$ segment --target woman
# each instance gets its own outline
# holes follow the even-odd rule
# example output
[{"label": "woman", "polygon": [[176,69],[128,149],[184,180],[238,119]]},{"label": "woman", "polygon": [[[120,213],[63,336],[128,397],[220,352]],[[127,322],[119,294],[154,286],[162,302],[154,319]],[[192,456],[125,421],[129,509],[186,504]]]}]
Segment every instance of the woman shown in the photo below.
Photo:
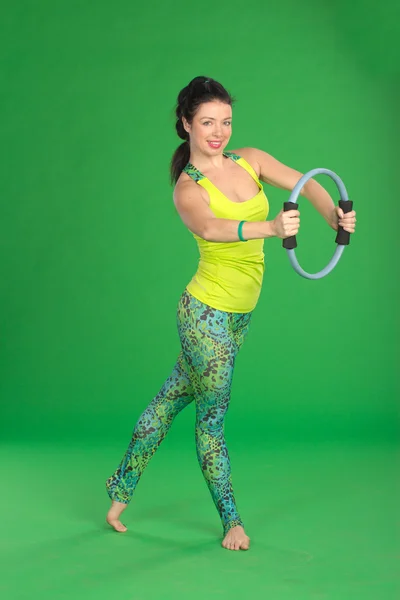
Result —
[{"label": "woman", "polygon": [[[265,152],[254,148],[243,148],[229,152],[225,150],[232,133],[232,97],[217,81],[196,76],[178,95],[176,130],[183,142],[176,151],[171,161],[171,177],[174,184],[174,204],[184,224],[193,234],[199,246],[200,256],[198,270],[180,297],[177,310],[177,321],[181,350],[172,372],[137,422],[127,451],[115,473],[108,479],[106,485],[112,504],[106,520],[116,531],[123,532],[127,529],[118,519],[130,501],[143,470],[167,433],[176,415],[194,400],[196,409],[196,450],[200,466],[223,525],[223,547],[231,550],[248,549],[250,540],[246,534],[237,508],[233,491],[229,457],[224,437],[224,418],[228,408],[235,358],[244,340],[260,293],[264,270],[263,239],[271,237],[285,238],[297,234],[299,227],[299,211],[280,212],[273,220],[267,220],[269,206],[260,180],[291,191],[302,174],[284,165]],[[314,180],[309,180],[300,193],[310,201],[335,231],[340,225],[353,234],[355,228],[355,211],[344,215],[324,189]]]}]

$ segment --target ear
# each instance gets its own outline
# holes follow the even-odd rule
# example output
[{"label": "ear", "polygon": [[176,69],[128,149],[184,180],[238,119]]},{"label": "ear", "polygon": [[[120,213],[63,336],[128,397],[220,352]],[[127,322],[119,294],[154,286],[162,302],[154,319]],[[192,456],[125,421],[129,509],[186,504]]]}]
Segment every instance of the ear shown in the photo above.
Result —
[{"label": "ear", "polygon": [[186,132],[190,133],[191,127],[188,122],[184,116],[182,116],[182,120],[183,126]]}]

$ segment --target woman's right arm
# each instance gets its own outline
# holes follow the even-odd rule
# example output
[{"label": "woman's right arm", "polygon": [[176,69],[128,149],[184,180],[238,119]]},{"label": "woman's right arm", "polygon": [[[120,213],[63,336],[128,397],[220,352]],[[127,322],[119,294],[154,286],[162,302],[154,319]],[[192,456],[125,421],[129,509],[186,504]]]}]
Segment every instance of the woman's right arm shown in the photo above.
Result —
[{"label": "woman's right arm", "polygon": [[[175,206],[183,222],[191,232],[208,241],[217,242],[239,242],[238,229],[240,221],[216,217],[211,210],[202,196],[199,186],[190,180],[178,184],[175,188],[173,196]],[[281,211],[273,221],[267,221],[245,222],[242,229],[242,235],[245,240],[270,238],[274,237],[285,238],[297,234],[299,226],[299,211],[294,210],[285,212]]]}]

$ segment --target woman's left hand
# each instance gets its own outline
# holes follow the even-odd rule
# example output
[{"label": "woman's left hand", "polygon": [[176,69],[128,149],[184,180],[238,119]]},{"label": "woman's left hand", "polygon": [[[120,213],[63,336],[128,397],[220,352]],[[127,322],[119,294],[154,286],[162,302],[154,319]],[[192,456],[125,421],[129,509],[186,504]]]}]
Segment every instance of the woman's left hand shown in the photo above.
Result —
[{"label": "woman's left hand", "polygon": [[356,213],[354,210],[345,214],[339,206],[335,206],[334,210],[333,210],[330,224],[333,229],[337,231],[339,226],[343,226],[344,230],[354,234],[356,225]]}]

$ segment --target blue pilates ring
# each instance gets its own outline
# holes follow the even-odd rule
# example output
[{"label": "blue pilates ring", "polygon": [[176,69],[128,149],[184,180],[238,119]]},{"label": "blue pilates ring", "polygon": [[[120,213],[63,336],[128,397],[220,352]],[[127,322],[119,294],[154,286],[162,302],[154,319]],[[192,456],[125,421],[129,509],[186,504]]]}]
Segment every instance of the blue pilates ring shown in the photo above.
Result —
[{"label": "blue pilates ring", "polygon": [[[287,251],[290,263],[296,272],[302,277],[313,280],[320,279],[329,274],[337,264],[343,253],[345,246],[350,244],[350,232],[345,231],[343,227],[339,226],[336,238],[337,247],[332,258],[326,267],[317,273],[311,274],[303,270],[296,257],[294,250],[297,246],[296,236],[292,236],[283,240],[283,246]],[[323,168],[316,168],[304,174],[294,187],[288,201],[284,203],[284,211],[295,210],[298,208],[297,200],[301,190],[308,180],[319,174],[325,174],[331,177],[336,184],[340,195],[339,207],[343,209],[344,214],[350,212],[353,207],[353,202],[348,199],[347,191],[343,182],[337,174],[330,170]]]}]

